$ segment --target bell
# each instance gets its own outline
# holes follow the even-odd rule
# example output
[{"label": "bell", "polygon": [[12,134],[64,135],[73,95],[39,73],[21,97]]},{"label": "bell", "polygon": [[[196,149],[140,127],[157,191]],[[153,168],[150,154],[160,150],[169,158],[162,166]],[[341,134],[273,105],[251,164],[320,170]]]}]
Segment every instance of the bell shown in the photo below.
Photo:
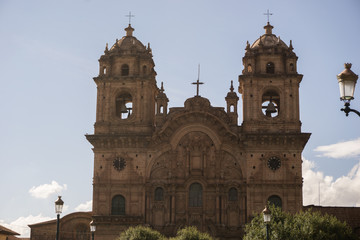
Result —
[{"label": "bell", "polygon": [[272,113],[276,113],[277,111],[274,104],[271,102],[270,102],[267,107],[265,113],[266,111],[266,116],[271,116]]},{"label": "bell", "polygon": [[120,112],[123,113],[127,113],[128,111],[124,101],[121,103]]}]

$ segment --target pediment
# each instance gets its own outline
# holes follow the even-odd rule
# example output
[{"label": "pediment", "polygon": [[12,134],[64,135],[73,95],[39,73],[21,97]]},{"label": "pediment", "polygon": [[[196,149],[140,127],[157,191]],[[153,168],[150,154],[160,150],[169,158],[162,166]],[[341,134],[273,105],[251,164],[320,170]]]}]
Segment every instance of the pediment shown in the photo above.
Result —
[{"label": "pediment", "polygon": [[161,128],[156,131],[153,136],[152,141],[155,145],[164,142],[174,142],[172,139],[176,138],[175,135],[182,135],[181,132],[188,131],[201,131],[206,132],[218,140],[212,139],[220,145],[223,140],[237,141],[237,134],[232,131],[229,125],[230,119],[222,107],[211,107],[207,99],[199,97],[195,97],[185,101],[185,108],[173,108],[170,112]]}]

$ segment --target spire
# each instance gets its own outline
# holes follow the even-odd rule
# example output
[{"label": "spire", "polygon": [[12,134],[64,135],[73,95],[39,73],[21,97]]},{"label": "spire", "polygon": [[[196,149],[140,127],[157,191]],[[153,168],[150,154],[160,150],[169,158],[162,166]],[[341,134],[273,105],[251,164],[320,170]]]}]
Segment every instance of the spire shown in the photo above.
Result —
[{"label": "spire", "polygon": [[158,93],[156,97],[156,99],[167,99],[167,97],[165,93],[163,92],[165,91],[163,86],[163,82],[161,82],[161,88],[160,88]]},{"label": "spire", "polygon": [[127,36],[132,36],[134,30],[135,29],[131,27],[131,25],[130,23],[126,29],[125,27],[126,35]]},{"label": "spire", "polygon": [[290,40],[289,49],[292,51],[294,49],[292,45],[292,40]]},{"label": "spire", "polygon": [[263,46],[262,40],[260,35],[259,40],[259,46]]},{"label": "spire", "polygon": [[104,53],[107,53],[108,51],[108,43],[106,43],[106,45]]},{"label": "spire", "polygon": [[163,93],[164,92],[163,83],[162,81],[161,83],[161,87],[160,92]]},{"label": "spire", "polygon": [[238,99],[236,92],[234,92],[233,81],[232,79],[231,81],[231,85],[229,89],[231,90],[227,93],[227,95],[225,99],[228,101],[230,99]]},{"label": "spire", "polygon": [[250,48],[250,46],[249,41],[247,41],[245,50],[249,50]]},{"label": "spire", "polygon": [[231,80],[231,85],[230,90],[232,93],[234,89],[233,84],[233,80]]}]

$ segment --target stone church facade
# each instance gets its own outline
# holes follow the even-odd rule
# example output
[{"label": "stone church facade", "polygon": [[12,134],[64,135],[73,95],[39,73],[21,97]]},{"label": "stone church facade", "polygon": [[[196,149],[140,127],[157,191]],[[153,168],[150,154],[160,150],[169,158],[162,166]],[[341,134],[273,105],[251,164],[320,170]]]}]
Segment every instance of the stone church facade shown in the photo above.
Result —
[{"label": "stone church facade", "polygon": [[100,69],[99,76],[94,78],[97,88],[97,104],[95,130],[93,134],[85,136],[93,146],[94,156],[93,200],[93,218],[97,228],[95,235],[96,239],[114,239],[122,229],[126,229],[130,225],[149,225],[167,235],[174,235],[178,229],[188,225],[193,225],[219,238],[237,238],[242,235],[244,225],[254,212],[261,212],[268,201],[280,206],[286,211],[295,212],[302,209],[302,189],[301,154],[310,134],[301,132],[301,123],[299,117],[299,87],[303,76],[297,72],[297,57],[290,42],[289,47],[278,37],[272,34],[272,26],[268,23],[265,27],[265,33],[251,45],[247,43],[245,55],[243,59],[244,70],[239,77],[239,92],[242,96],[244,118],[242,124],[238,125],[238,97],[232,83],[225,99],[227,108],[212,106],[209,100],[198,94],[184,101],[184,107],[175,107],[168,109],[168,100],[163,85],[157,86],[151,47],[142,44],[133,34],[134,29],[130,25],[125,29],[126,35],[115,43],[110,49],[106,47],[104,54],[99,58]]},{"label": "stone church facade", "polygon": [[[291,42],[287,45],[272,32],[273,26],[267,23],[264,34],[251,44],[246,43],[242,74],[238,77],[239,89],[235,90],[231,81],[228,94],[224,97],[227,108],[212,106],[208,99],[198,94],[184,101],[184,106],[168,108],[169,99],[162,84],[157,84],[151,47],[141,43],[133,34],[134,30],[130,24],[125,30],[127,34],[110,47],[106,46],[104,53],[99,60],[99,75],[94,78],[97,88],[96,120],[93,134],[86,135],[87,140],[93,145],[94,159],[93,190],[93,212],[72,214],[63,217],[60,226],[67,226],[67,235],[60,234],[60,239],[90,239],[89,229],[85,229],[86,222],[93,220],[96,225],[95,240],[114,240],[119,233],[130,226],[141,225],[150,226],[171,237],[181,228],[188,225],[193,225],[219,239],[240,239],[246,223],[250,221],[253,213],[260,213],[268,202],[279,206],[285,211],[294,213],[303,209],[302,194],[302,152],[311,134],[302,132],[299,108],[299,88],[303,76],[297,72],[297,58]],[[55,221],[31,225],[31,240],[53,239],[54,234],[43,235],[43,228],[53,229]],[[238,124],[239,93],[242,98],[242,124]]]}]

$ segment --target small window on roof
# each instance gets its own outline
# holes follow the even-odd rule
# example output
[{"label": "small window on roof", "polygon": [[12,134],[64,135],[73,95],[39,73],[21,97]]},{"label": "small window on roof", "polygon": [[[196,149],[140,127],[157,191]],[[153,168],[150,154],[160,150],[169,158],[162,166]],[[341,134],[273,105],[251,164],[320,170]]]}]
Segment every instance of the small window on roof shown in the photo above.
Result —
[{"label": "small window on roof", "polygon": [[128,76],[129,74],[129,66],[127,64],[123,64],[121,68],[121,76]]},{"label": "small window on roof", "polygon": [[270,62],[268,62],[266,66],[266,73],[273,74],[275,73],[275,67],[274,63]]}]

